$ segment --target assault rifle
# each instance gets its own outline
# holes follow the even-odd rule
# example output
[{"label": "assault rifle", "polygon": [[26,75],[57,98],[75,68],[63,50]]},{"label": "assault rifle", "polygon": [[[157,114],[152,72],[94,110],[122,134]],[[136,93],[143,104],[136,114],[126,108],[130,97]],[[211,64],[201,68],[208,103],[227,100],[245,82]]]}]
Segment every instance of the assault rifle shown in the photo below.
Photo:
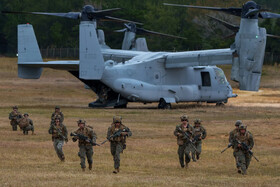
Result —
[{"label": "assault rifle", "polygon": [[232,147],[234,145],[231,143],[229,143],[227,147],[221,151],[221,153],[225,152],[228,148]]},{"label": "assault rifle", "polygon": [[127,132],[127,130],[125,129],[121,130],[123,129],[120,129],[117,131],[104,141],[100,144],[102,145],[111,139],[117,137],[121,136],[122,131],[123,132]]},{"label": "assault rifle", "polygon": [[183,139],[186,139],[190,144],[195,151],[197,151],[197,150],[194,145],[194,144],[190,138],[189,134],[186,132],[185,132],[180,128],[179,127],[179,131],[183,133],[184,135]]},{"label": "assault rifle", "polygon": [[236,140],[237,143],[241,145],[242,149],[246,151],[252,156],[256,159],[256,161],[260,162],[259,161],[258,158],[254,156],[253,152],[252,152],[247,144],[243,142],[241,142],[238,140]]},{"label": "assault rifle", "polygon": [[197,143],[195,142],[202,140],[200,138],[202,135],[202,133],[199,134],[195,136],[194,137],[192,141],[192,143]]},{"label": "assault rifle", "polygon": [[52,126],[57,132],[59,134],[57,135],[63,138],[66,142],[68,142],[68,138],[64,136],[61,130],[62,129],[57,128],[53,123]]},{"label": "assault rifle", "polygon": [[72,133],[71,131],[70,136],[74,136],[78,137],[79,140],[82,140],[88,142],[93,146],[97,146],[95,145],[99,146],[100,146],[100,145],[93,141],[89,138],[86,136],[82,134]]}]

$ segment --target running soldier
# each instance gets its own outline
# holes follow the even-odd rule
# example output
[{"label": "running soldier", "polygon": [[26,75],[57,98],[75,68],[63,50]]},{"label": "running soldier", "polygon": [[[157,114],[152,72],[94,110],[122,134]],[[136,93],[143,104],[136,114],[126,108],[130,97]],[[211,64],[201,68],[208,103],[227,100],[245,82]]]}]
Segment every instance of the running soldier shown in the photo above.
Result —
[{"label": "running soldier", "polygon": [[196,150],[194,148],[192,151],[192,158],[195,163],[197,159],[198,160],[199,160],[201,152],[202,152],[202,139],[205,139],[207,135],[206,130],[201,124],[202,121],[200,119],[196,119],[195,121],[194,119],[194,130],[193,143]]},{"label": "running soldier", "polygon": [[122,124],[122,120],[121,117],[117,116],[116,115],[113,119],[113,123],[111,125],[108,129],[107,134],[107,138],[110,142],[110,146],[112,157],[113,155],[114,163],[114,169],[116,169],[112,172],[116,174],[120,172],[119,167],[120,169],[120,153],[123,153],[123,151],[126,147],[126,137],[130,137],[132,134],[132,133],[129,128]]},{"label": "running soldier", "polygon": [[[193,127],[187,122],[189,122],[188,117],[187,115],[184,115],[180,117],[181,121],[181,124],[177,125],[175,129],[174,134],[177,138],[178,150],[179,161],[182,168],[186,167],[187,168],[191,158],[190,155],[190,153],[192,149],[191,141],[193,134]],[[185,164],[184,161],[184,155],[185,157]]]},{"label": "running soldier", "polygon": [[13,110],[9,115],[9,119],[11,120],[10,123],[12,127],[13,132],[14,131],[17,131],[18,120],[21,118],[22,118],[22,116],[18,110],[18,107],[17,106],[13,106],[12,108]]},{"label": "running soldier", "polygon": [[87,126],[86,125],[86,121],[81,119],[77,121],[79,128],[73,133],[71,133],[71,136],[75,136],[72,138],[73,142],[76,142],[79,138],[79,149],[78,156],[79,156],[81,161],[80,166],[81,164],[82,171],[85,171],[86,165],[85,163],[86,157],[89,165],[89,170],[93,169],[92,168],[93,160],[93,146],[91,142],[93,142],[95,143],[97,138],[96,134],[93,130],[93,129]]},{"label": "running soldier", "polygon": [[[247,132],[247,127],[243,124],[242,123],[239,127],[239,131],[235,134],[233,142],[233,145],[236,158],[236,163],[238,171],[238,173],[243,173],[241,174],[245,175],[247,174],[247,170],[250,164],[251,159],[252,155],[248,152],[254,147],[254,143],[253,136],[248,130]],[[246,149],[247,147],[247,151]]]},{"label": "running soldier", "polygon": [[56,118],[54,122],[54,124],[51,124],[49,130],[49,134],[52,134],[52,139],[54,148],[57,154],[57,155],[61,161],[65,161],[65,157],[62,148],[64,144],[64,140],[67,144],[68,140],[67,135],[68,135],[67,130],[65,125],[60,122],[60,118]]}]

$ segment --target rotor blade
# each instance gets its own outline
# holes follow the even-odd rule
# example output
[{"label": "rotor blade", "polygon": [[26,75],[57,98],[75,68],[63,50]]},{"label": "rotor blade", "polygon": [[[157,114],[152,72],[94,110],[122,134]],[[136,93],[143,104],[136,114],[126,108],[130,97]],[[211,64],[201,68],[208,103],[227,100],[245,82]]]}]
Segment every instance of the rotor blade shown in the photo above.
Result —
[{"label": "rotor blade", "polygon": [[213,17],[209,15],[207,15],[207,16],[216,21],[220,23],[226,27],[227,28],[231,30],[236,33],[238,32],[239,28],[239,26],[234,25],[220,19]]},{"label": "rotor blade", "polygon": [[175,38],[180,39],[188,39],[183,37],[173,35],[167,34],[162,33],[148,30],[141,28],[137,28],[137,34],[149,34],[163,36]]},{"label": "rotor blade", "polygon": [[125,28],[123,29],[113,31],[116,32],[124,32],[128,30]]},{"label": "rotor blade", "polygon": [[120,8],[112,8],[112,9],[98,10],[97,10],[93,12],[99,14],[106,13],[104,14],[108,15],[113,12],[120,10],[122,9]]},{"label": "rotor blade", "polygon": [[280,36],[269,34],[265,34],[268,36],[266,37],[276,38],[280,39]]},{"label": "rotor blade", "polygon": [[143,23],[136,22],[128,20],[118,18],[109,16],[103,16],[105,17],[101,19],[103,20],[104,18],[106,20],[107,19],[111,21],[122,22],[128,22],[140,25],[143,25]]},{"label": "rotor blade", "polygon": [[229,14],[237,16],[241,17],[239,16],[241,16],[242,8],[238,8],[232,7],[228,8],[214,7],[197,6],[189,5],[172,4],[167,3],[163,3],[164,5],[171,6],[184,7],[191,8],[204,9],[208,10],[219,11]]},{"label": "rotor blade", "polygon": [[248,11],[245,15],[246,18],[249,18],[250,16],[254,16],[259,13],[260,9],[252,9],[248,10]]},{"label": "rotor blade", "polygon": [[41,15],[47,15],[52,16],[63,17],[73,19],[79,19],[80,15],[80,12],[76,12],[62,13],[56,13],[40,12],[25,12],[9,11],[3,11],[0,13],[9,14],[26,14]]},{"label": "rotor blade", "polygon": [[268,12],[260,12],[259,15],[259,17],[263,19],[272,18],[280,18],[280,14]]}]

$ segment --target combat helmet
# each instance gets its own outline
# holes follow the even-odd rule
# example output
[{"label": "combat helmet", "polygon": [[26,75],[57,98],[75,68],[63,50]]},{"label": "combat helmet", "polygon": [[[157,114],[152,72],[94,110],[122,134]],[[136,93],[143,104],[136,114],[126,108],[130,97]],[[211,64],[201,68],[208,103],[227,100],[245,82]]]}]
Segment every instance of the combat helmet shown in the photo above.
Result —
[{"label": "combat helmet", "polygon": [[24,116],[29,116],[29,114],[28,113],[24,113]]},{"label": "combat helmet", "polygon": [[122,117],[120,116],[114,116],[113,119],[113,123],[121,123],[122,119]]},{"label": "combat helmet", "polygon": [[239,130],[243,130],[242,129],[246,130],[247,126],[243,124],[242,123],[239,127]]},{"label": "combat helmet", "polygon": [[18,109],[18,106],[14,106],[11,108],[15,109]]},{"label": "combat helmet", "polygon": [[86,121],[82,119],[79,119],[77,122],[77,124],[86,124]]},{"label": "combat helmet", "polygon": [[185,115],[183,115],[180,117],[181,121],[188,121],[189,116],[188,118],[188,116],[184,114]]},{"label": "combat helmet", "polygon": [[194,122],[194,124],[201,124],[202,120],[200,119],[195,119]]},{"label": "combat helmet", "polygon": [[60,107],[59,106],[55,106],[55,109],[60,109]]},{"label": "combat helmet", "polygon": [[235,124],[235,126],[239,126],[243,123],[242,122],[241,120],[237,120]]}]

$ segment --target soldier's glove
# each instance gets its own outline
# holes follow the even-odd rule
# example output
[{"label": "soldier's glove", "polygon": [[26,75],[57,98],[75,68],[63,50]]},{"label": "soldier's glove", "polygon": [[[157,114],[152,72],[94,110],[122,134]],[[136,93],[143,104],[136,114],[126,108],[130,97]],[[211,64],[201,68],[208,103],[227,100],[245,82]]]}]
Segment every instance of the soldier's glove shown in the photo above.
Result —
[{"label": "soldier's glove", "polygon": [[74,142],[78,141],[77,140],[77,138],[73,137],[72,140]]},{"label": "soldier's glove", "polygon": [[126,132],[121,132],[121,135],[124,136],[128,135],[128,133]]}]

